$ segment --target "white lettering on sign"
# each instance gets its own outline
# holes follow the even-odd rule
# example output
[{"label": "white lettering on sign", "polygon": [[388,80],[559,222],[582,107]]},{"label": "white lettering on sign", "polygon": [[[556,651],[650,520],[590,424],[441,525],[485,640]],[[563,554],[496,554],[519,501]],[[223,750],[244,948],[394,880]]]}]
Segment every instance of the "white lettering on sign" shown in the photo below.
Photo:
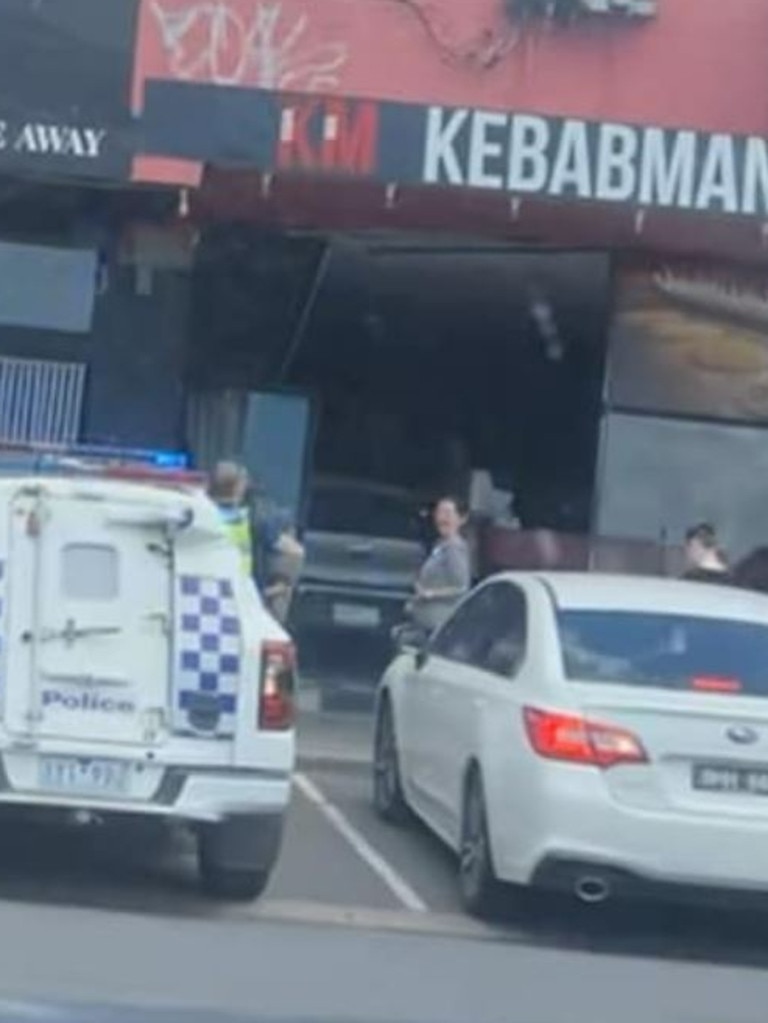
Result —
[{"label": "white lettering on sign", "polygon": [[590,198],[592,194],[591,173],[588,141],[585,123],[580,121],[567,121],[564,126],[559,145],[557,150],[549,186],[550,193],[557,196],[573,192],[581,198]]},{"label": "white lettering on sign", "polygon": [[501,189],[503,185],[504,132],[507,125],[507,117],[500,113],[484,113],[480,112],[473,120],[470,148],[468,182],[471,187]]},{"label": "white lettering on sign", "polygon": [[707,148],[696,200],[696,208],[700,210],[708,210],[719,205],[724,212],[737,213],[739,207],[733,139],[725,135],[716,135],[711,138]]},{"label": "white lettering on sign", "polygon": [[545,187],[548,175],[547,152],[550,136],[549,126],[546,120],[538,117],[519,115],[511,120],[508,186],[510,191],[537,192]]},{"label": "white lettering on sign", "polygon": [[640,170],[640,191],[639,200],[642,205],[651,205],[688,208],[692,205],[694,176],[696,167],[696,135],[692,132],[679,132],[670,139],[662,129],[648,128],[643,132],[643,148]]},{"label": "white lettering on sign", "polygon": [[623,125],[605,124],[600,127],[597,159],[596,192],[608,201],[626,202],[633,196],[637,187],[636,157],[638,146],[637,132]]},{"label": "white lettering on sign", "polygon": [[61,157],[72,157],[84,160],[99,158],[106,133],[104,129],[84,128],[72,126],[30,122],[25,124],[17,131],[12,147],[15,152],[42,156],[49,155]]},{"label": "white lettering on sign", "polygon": [[764,213],[768,208],[768,147],[763,139],[755,138],[748,138],[746,144],[742,190],[742,199],[741,208],[742,212],[747,214]]},{"label": "white lettering on sign", "polygon": [[427,183],[610,202],[633,203],[641,206],[684,209],[735,214],[768,216],[768,141],[759,137],[738,138],[730,135],[607,123],[591,123],[578,119],[561,119],[530,115],[435,107],[427,109],[422,180]]},{"label": "white lettering on sign", "polygon": [[464,179],[459,158],[454,148],[457,138],[470,117],[469,110],[460,110],[449,113],[447,117],[441,107],[433,107],[428,110],[427,131],[424,165],[424,181],[430,183],[446,183],[452,185],[464,185]]}]

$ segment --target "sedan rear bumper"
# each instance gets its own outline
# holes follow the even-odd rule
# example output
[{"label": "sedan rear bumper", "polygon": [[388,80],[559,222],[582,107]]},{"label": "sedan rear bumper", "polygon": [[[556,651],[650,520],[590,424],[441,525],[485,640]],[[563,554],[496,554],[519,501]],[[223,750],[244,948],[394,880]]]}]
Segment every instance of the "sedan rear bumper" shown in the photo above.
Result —
[{"label": "sedan rear bumper", "polygon": [[586,903],[619,900],[655,899],[689,905],[719,906],[731,909],[755,909],[768,910],[768,887],[714,885],[700,882],[660,879],[624,869],[602,861],[579,860],[564,853],[549,856],[539,864],[531,880],[531,887],[574,897]]},{"label": "sedan rear bumper", "polygon": [[621,889],[666,885],[710,889],[768,892],[768,818],[748,814],[692,813],[666,808],[662,810],[641,809],[620,804],[609,795],[602,773],[588,768],[550,765],[547,783],[536,795],[536,808],[521,828],[521,821],[506,820],[503,807],[497,821],[491,823],[497,873],[504,879],[524,884],[547,884],[562,887],[559,877],[572,875],[571,864],[582,865],[612,873]]}]

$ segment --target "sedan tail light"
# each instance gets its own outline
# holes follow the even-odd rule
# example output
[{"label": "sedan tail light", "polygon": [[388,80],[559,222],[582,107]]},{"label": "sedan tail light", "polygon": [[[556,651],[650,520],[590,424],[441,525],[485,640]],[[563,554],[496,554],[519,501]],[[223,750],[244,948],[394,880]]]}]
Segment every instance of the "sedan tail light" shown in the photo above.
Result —
[{"label": "sedan tail light", "polygon": [[262,646],[258,728],[269,731],[286,731],[293,727],[295,716],[295,702],[294,698],[296,667],[295,649],[292,643],[280,641],[265,641]]},{"label": "sedan tail light", "polygon": [[612,725],[593,721],[579,716],[528,708],[524,708],[524,719],[528,738],[535,752],[545,758],[606,768],[621,764],[648,762],[648,757],[639,739],[629,731]]},{"label": "sedan tail light", "polygon": [[691,688],[698,691],[716,693],[738,693],[742,691],[742,685],[739,679],[720,676],[696,676],[691,681]]}]

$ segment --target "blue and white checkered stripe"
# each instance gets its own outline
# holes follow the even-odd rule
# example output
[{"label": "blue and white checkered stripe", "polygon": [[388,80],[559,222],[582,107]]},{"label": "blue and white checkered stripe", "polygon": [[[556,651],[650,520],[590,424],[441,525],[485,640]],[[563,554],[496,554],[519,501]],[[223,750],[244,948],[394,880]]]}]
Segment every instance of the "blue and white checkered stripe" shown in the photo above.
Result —
[{"label": "blue and white checkered stripe", "polygon": [[173,702],[173,725],[176,732],[199,732],[190,721],[189,710],[203,701],[209,706],[213,703],[219,712],[217,724],[211,734],[226,736],[234,734],[237,708],[237,695],[242,663],[242,637],[237,605],[230,580],[204,576],[184,575],[178,579],[176,593],[176,645]]}]

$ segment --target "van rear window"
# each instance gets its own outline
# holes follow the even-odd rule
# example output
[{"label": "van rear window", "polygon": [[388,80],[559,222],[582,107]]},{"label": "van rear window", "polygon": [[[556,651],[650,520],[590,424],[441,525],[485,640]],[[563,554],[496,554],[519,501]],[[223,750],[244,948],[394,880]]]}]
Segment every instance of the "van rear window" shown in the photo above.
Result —
[{"label": "van rear window", "polygon": [[354,534],[385,539],[420,541],[419,522],[416,504],[373,489],[369,491],[360,488],[337,486],[316,487],[312,496],[308,524],[311,531]]},{"label": "van rear window", "polygon": [[119,579],[118,574],[118,551],[109,545],[85,544],[68,544],[62,550],[62,591],[65,598],[73,600],[88,601],[106,601],[115,599],[118,594]]},{"label": "van rear window", "polygon": [[558,612],[558,625],[566,678],[582,682],[621,684],[643,687],[768,697],[768,624],[671,614],[582,609]]}]

